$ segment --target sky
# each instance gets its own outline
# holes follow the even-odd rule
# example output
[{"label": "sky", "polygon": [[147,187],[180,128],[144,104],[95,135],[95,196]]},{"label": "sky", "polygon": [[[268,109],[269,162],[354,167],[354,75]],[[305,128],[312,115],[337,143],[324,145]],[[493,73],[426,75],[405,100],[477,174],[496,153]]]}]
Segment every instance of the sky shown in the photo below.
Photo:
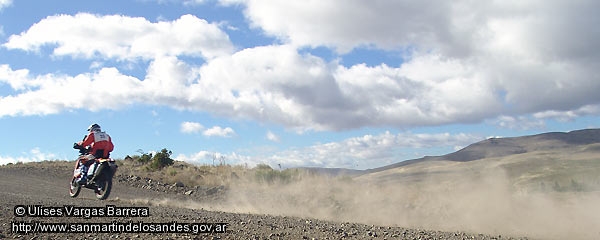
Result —
[{"label": "sky", "polygon": [[227,164],[253,166],[264,163],[274,167],[316,167],[368,169],[426,156],[444,155],[490,137],[508,137],[600,127],[600,14],[600,0],[561,1],[471,1],[308,0],[304,1],[214,0],[139,0],[76,1],[0,0],[0,164],[49,160],[72,160],[78,156],[71,144],[82,139],[89,125],[96,122],[112,137],[115,147],[112,157],[117,158],[167,149],[173,152],[172,158],[196,164],[213,164],[215,158]]}]

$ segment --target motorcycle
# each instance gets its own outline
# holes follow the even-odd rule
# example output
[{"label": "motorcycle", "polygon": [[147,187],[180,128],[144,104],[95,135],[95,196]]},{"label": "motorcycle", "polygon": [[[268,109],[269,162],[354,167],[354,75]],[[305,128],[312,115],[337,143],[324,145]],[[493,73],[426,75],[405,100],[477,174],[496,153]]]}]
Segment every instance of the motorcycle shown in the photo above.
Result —
[{"label": "motorcycle", "polygon": [[[75,143],[73,148],[79,150],[79,156],[76,161],[75,166],[70,184],[70,189],[69,193],[70,197],[74,198],[78,196],[82,187],[94,190],[97,199],[102,200],[108,198],[112,189],[112,180],[117,168],[117,166],[114,160],[110,158],[95,158],[93,163],[88,163],[89,155],[90,149]],[[80,181],[84,178],[91,179],[97,171],[101,171],[94,182],[90,182]],[[84,176],[81,170],[82,163],[90,167],[87,172],[87,176]]]}]

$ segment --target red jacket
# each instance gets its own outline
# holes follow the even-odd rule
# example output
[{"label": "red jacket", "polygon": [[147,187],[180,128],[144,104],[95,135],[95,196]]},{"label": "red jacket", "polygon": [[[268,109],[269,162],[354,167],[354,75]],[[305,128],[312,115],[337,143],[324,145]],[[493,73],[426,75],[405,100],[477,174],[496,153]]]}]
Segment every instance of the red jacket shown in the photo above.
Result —
[{"label": "red jacket", "polygon": [[[97,157],[108,158],[111,151],[113,151],[114,147],[113,143],[112,143],[111,138],[107,133],[103,132],[92,132],[79,144],[84,147],[91,146],[91,154]],[[103,150],[102,156],[98,156],[96,155],[99,150]]]}]

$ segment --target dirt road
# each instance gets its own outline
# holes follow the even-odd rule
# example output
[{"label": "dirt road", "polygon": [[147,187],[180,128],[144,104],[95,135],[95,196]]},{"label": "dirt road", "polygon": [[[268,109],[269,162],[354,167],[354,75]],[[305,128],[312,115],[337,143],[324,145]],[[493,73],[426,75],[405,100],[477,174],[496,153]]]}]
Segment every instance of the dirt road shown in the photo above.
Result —
[{"label": "dirt road", "polygon": [[[490,236],[473,233],[455,232],[446,232],[417,229],[324,221],[315,219],[306,219],[293,217],[219,212],[181,206],[175,207],[154,203],[162,199],[178,199],[178,201],[207,201],[182,194],[176,195],[134,187],[115,181],[113,192],[108,200],[100,201],[95,199],[91,190],[83,189],[79,198],[69,198],[67,186],[72,169],[66,167],[52,168],[39,165],[20,164],[0,167],[0,239],[185,239],[512,239],[505,236]],[[40,230],[47,223],[57,223],[68,228],[56,233],[22,233],[26,231]],[[123,232],[92,233],[93,229],[103,229],[98,225],[78,225],[74,223],[103,224],[104,230],[109,231],[115,230],[119,224]],[[132,232],[135,226],[148,230],[167,230],[161,233],[140,233]],[[33,216],[20,216],[23,210]],[[214,231],[209,233],[193,233],[197,231]],[[220,227],[223,233],[213,232]],[[81,233],[63,233],[68,230]],[[226,226],[216,224],[226,222]],[[205,226],[201,223],[213,223]],[[139,210],[132,214],[131,210]],[[116,214],[117,209],[122,212]],[[74,209],[80,212],[73,213]]]}]

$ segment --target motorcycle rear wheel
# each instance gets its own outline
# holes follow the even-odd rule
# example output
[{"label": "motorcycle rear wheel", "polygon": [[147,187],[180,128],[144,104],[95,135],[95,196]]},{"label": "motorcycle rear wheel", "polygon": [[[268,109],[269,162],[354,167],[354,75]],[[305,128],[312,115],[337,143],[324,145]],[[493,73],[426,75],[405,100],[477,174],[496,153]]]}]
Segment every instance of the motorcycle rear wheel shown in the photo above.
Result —
[{"label": "motorcycle rear wheel", "polygon": [[104,200],[109,197],[110,193],[112,189],[112,179],[102,179],[102,180],[96,183],[96,184],[100,186],[98,190],[97,188],[95,191],[95,194],[96,198],[100,200]]}]

